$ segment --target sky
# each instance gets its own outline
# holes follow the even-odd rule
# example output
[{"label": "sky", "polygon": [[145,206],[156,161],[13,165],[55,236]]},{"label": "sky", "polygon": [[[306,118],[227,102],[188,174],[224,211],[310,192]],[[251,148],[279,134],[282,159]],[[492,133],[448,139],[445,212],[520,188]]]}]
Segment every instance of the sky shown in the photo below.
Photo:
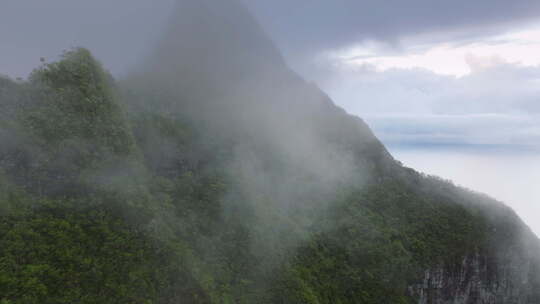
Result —
[{"label": "sky", "polygon": [[[540,193],[536,185],[540,178],[540,24],[540,0],[503,0],[449,1],[417,0],[403,1],[353,0],[245,0],[248,6],[283,53],[288,63],[306,79],[316,83],[347,111],[364,118],[395,157],[408,166],[453,180],[457,184],[486,193],[512,206],[531,228],[540,236]],[[78,46],[88,47],[114,75],[120,77],[129,71],[131,66],[146,55],[162,31],[174,0],[93,0],[0,0],[0,73],[15,77],[26,77],[40,62],[41,57],[53,62],[63,50]]]}]

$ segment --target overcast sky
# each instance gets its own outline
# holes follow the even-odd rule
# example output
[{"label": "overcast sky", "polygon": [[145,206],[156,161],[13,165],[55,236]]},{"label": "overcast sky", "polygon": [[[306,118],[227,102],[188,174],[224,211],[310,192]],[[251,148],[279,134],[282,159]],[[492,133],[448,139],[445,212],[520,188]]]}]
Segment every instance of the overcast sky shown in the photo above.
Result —
[{"label": "overcast sky", "polygon": [[[477,0],[473,1],[383,0],[245,0],[247,4],[282,51],[290,65],[307,79],[316,82],[340,105],[350,112],[364,118],[395,155],[407,165],[452,179],[457,183],[485,192],[508,203],[540,234],[540,192],[536,190],[540,177],[540,25],[540,0]],[[52,61],[65,49],[75,46],[86,46],[119,78],[149,50],[163,28],[174,0],[151,1],[147,0],[0,0],[0,72],[15,77],[24,77],[39,64],[40,56]]]}]

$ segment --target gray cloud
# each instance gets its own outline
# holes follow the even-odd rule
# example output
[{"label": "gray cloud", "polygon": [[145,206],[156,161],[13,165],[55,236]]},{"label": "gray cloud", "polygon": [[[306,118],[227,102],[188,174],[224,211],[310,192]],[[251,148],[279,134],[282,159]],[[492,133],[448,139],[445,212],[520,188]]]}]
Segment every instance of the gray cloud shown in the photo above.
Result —
[{"label": "gray cloud", "polygon": [[51,61],[55,60],[62,50],[78,46],[87,47],[115,73],[120,73],[140,59],[160,34],[174,0],[149,1],[145,0],[95,0],[91,1],[75,0],[2,0],[0,7],[0,72],[14,77],[26,77],[31,70],[38,65],[40,57],[44,57]]},{"label": "gray cloud", "polygon": [[343,0],[298,0],[294,1],[282,0],[245,0],[280,46],[286,49],[287,53],[304,53],[345,46],[367,39],[383,40],[398,44],[402,36],[434,33],[438,34],[425,37],[434,40],[458,39],[462,40],[470,36],[491,34],[507,30],[509,26],[530,22],[540,15],[540,2],[533,0],[524,0],[508,1],[504,0],[450,1],[417,0],[405,1],[394,0],[390,1],[366,0],[359,1]]},{"label": "gray cloud", "polygon": [[[508,29],[512,26],[530,22],[540,15],[540,2],[532,0],[507,1],[503,0],[447,1],[414,0],[410,1],[342,0],[329,1],[321,0],[270,1],[264,0],[244,0],[279,46],[284,51],[294,67],[301,69],[301,60],[322,50],[339,48],[367,39],[373,39],[387,42],[390,46],[399,48],[400,41],[404,36],[423,34],[422,39],[433,41],[452,40],[461,42],[473,36],[493,34]],[[53,61],[62,50],[75,46],[89,47],[99,59],[116,74],[123,72],[143,55],[159,35],[175,0],[116,0],[112,1],[102,0],[89,1],[75,0],[3,0],[0,12],[0,72],[15,76],[24,76],[39,63],[39,57],[45,57]]]}]

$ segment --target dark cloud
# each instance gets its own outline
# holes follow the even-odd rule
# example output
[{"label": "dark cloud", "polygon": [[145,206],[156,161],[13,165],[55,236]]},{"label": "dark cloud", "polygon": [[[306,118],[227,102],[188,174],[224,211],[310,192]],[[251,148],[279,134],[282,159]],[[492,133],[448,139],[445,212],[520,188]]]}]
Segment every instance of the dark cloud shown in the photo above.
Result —
[{"label": "dark cloud", "polygon": [[[436,40],[461,39],[479,34],[484,35],[497,32],[502,29],[508,29],[510,25],[528,22],[540,15],[540,2],[533,0],[518,0],[512,1],[500,0],[452,1],[414,0],[409,1],[393,0],[384,1],[374,0],[293,0],[243,0],[261,22],[280,49],[284,51],[293,67],[297,67],[302,58],[322,50],[346,46],[364,39],[374,39],[397,44],[403,36],[423,33]],[[175,0],[96,0],[92,1],[74,0],[3,0],[0,11],[0,72],[16,76],[24,76],[39,63],[40,56],[52,59],[64,49],[76,46],[89,47],[114,73],[121,73],[140,58],[159,35]]]},{"label": "dark cloud", "polygon": [[[348,0],[271,0],[244,0],[261,21],[280,46],[290,53],[298,52],[303,54],[329,48],[342,47],[366,39],[385,40],[396,44],[402,36],[414,34],[435,32],[451,34],[453,39],[463,39],[470,35],[494,33],[513,24],[519,24],[532,21],[540,15],[540,2],[535,0],[478,0],[474,1],[412,0],[408,1],[396,0],[362,0],[358,1]],[[448,39],[449,37],[440,37],[432,36],[431,39]]]}]

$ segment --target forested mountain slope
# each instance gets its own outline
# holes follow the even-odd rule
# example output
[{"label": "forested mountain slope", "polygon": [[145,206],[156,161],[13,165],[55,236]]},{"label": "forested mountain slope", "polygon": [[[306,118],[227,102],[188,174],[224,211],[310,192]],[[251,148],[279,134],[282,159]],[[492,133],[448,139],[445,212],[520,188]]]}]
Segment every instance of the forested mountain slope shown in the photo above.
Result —
[{"label": "forested mountain slope", "polygon": [[455,186],[446,181],[417,173],[394,160],[361,119],[347,114],[314,85],[307,83],[289,69],[280,54],[246,9],[235,0],[179,0],[169,28],[154,52],[125,78],[116,82],[85,49],[68,50],[60,61],[39,67],[25,82],[0,77],[0,303],[514,303],[540,303],[540,242],[511,209],[485,196]]}]

